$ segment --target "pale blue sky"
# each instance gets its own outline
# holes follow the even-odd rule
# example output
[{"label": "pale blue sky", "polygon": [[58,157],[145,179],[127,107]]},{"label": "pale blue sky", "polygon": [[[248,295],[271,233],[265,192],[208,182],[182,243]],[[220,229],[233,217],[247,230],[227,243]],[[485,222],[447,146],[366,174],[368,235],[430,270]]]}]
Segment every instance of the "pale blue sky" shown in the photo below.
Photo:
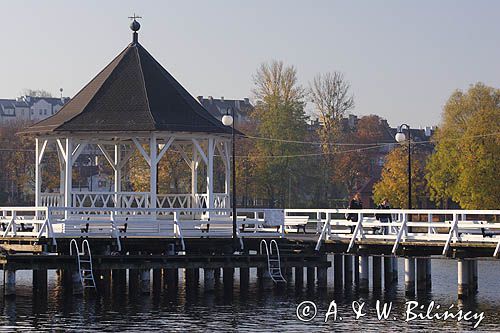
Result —
[{"label": "pale blue sky", "polygon": [[343,72],[351,83],[356,103],[355,114],[362,115],[373,113],[386,117],[394,127],[404,121],[415,127],[438,124],[443,104],[455,88],[465,89],[472,83],[479,81],[500,88],[500,1],[268,1],[0,1],[2,34],[0,98],[16,97],[25,88],[47,89],[57,96],[62,86],[65,95],[72,96],[132,40],[127,17],[135,12],[143,16],[139,40],[194,96],[200,95],[231,98],[251,97],[252,75],[261,62],[278,59],[297,67],[300,80],[305,86],[317,73],[337,70]]}]

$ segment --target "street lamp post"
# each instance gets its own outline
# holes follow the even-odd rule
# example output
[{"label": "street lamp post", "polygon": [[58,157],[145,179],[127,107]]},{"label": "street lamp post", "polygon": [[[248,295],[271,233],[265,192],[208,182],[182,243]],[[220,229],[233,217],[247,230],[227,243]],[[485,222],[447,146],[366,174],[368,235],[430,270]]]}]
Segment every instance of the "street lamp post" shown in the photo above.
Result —
[{"label": "street lamp post", "polygon": [[237,238],[237,222],[236,199],[236,183],[235,152],[235,142],[234,119],[234,109],[230,107],[230,111],[228,108],[226,115],[222,116],[222,123],[226,126],[231,126],[232,142],[232,206],[233,228],[232,236],[233,240],[233,248],[234,252],[239,251],[239,244]]},{"label": "street lamp post", "polygon": [[396,132],[395,138],[398,143],[405,142],[406,138],[405,134],[402,132],[403,128],[406,128],[408,133],[408,139],[407,137],[408,147],[408,209],[412,209],[412,200],[411,189],[412,185],[411,178],[411,135],[410,126],[406,124],[402,124],[398,129],[397,134]]}]

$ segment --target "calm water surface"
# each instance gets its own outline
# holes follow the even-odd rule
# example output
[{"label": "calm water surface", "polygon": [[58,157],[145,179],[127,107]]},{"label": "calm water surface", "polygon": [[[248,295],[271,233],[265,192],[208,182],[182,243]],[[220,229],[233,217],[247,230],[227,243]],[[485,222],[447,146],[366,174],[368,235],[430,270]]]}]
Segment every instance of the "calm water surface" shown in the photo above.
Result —
[{"label": "calm water surface", "polygon": [[[335,293],[331,284],[326,291],[305,287],[298,290],[292,285],[280,290],[261,290],[255,278],[255,271],[251,270],[250,288],[246,291],[240,291],[237,272],[232,294],[224,291],[220,283],[213,293],[206,294],[203,290],[203,273],[200,278],[200,287],[195,291],[186,294],[181,278],[177,292],[163,291],[159,294],[148,296],[130,294],[126,291],[119,292],[110,290],[104,295],[96,296],[73,297],[61,287],[54,271],[49,271],[49,288],[47,300],[33,299],[31,285],[31,272],[19,271],[17,277],[17,297],[13,299],[0,299],[0,331],[164,331],[204,331],[281,332],[302,332],[306,331],[325,332],[346,330],[371,332],[414,331],[474,331],[472,322],[416,320],[409,322],[404,322],[405,302],[415,299],[405,297],[404,292],[403,260],[399,260],[399,285],[389,292],[372,292],[363,296],[351,289]],[[484,319],[476,330],[500,332],[500,263],[491,261],[479,262],[479,293],[467,302],[458,302],[456,295],[456,262],[451,260],[433,260],[432,275],[433,281],[432,292],[415,298],[422,304],[427,304],[432,300],[447,309],[451,305],[476,312],[484,312]],[[296,316],[296,306],[304,300],[315,301],[318,311],[317,317],[309,322],[300,322]],[[390,320],[378,321],[375,308],[376,300],[394,303]],[[342,320],[324,322],[325,314],[332,299],[338,304],[338,313]],[[357,320],[351,308],[353,301],[366,302],[364,309],[367,315]]]}]

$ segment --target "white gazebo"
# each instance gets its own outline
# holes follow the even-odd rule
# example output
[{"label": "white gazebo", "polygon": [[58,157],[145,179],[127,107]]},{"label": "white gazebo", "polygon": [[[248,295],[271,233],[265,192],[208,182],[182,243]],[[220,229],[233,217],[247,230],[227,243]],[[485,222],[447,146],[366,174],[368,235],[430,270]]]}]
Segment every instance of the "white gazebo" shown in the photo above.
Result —
[{"label": "white gazebo", "polygon": [[[230,180],[231,130],[208,112],[158,63],[138,41],[139,25],[135,20],[131,26],[133,33],[133,41],[108,65],[81,90],[56,114],[28,128],[24,133],[36,136],[36,179],[35,202],[36,207],[47,206],[80,208],[87,207],[141,208],[230,208]],[[78,191],[73,190],[73,166],[77,158],[90,145],[97,147],[114,170],[114,190],[106,192]],[[172,149],[180,154],[191,171],[191,192],[182,194],[162,194],[157,192],[158,184],[157,165]],[[124,168],[135,151],[139,151],[149,167],[150,179],[149,192],[127,192],[123,190],[122,181]],[[52,193],[42,193],[41,165],[44,154],[51,149],[58,152],[60,168],[60,190]],[[217,154],[224,163],[225,177],[224,191],[214,192],[214,158]],[[200,163],[206,164],[206,189],[198,191],[199,169]]]}]

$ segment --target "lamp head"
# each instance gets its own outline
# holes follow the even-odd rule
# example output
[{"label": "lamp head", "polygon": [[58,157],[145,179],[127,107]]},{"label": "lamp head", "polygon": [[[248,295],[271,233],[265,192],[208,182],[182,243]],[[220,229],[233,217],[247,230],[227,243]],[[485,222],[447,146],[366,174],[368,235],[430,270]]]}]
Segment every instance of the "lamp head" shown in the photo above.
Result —
[{"label": "lamp head", "polygon": [[406,138],[405,134],[401,132],[397,132],[395,136],[395,140],[399,143],[403,142],[407,139]]},{"label": "lamp head", "polygon": [[231,115],[227,114],[222,117],[222,121],[223,125],[228,126],[232,126],[233,122],[233,117]]}]

